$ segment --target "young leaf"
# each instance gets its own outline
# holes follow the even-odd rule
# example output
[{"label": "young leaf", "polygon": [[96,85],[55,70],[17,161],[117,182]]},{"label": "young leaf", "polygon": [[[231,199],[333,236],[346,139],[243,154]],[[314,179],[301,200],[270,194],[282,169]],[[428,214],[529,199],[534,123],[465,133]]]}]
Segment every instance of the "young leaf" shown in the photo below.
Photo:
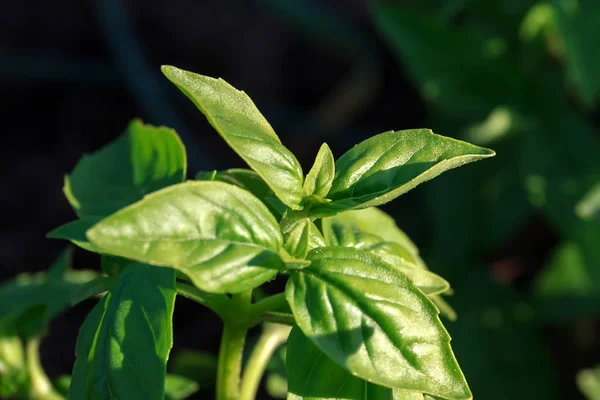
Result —
[{"label": "young leaf", "polygon": [[313,248],[324,247],[325,243],[321,233],[312,221],[308,218],[305,218],[295,224],[291,230],[286,236],[285,244],[284,246],[288,253],[294,257],[301,259],[305,258],[309,251],[313,249]]},{"label": "young leaf", "polygon": [[[328,218],[323,218],[323,232],[326,240],[331,238],[331,224],[340,224],[348,227],[356,231],[381,236],[385,241],[397,243],[406,250],[407,261],[425,268],[425,264],[419,255],[419,250],[406,233],[399,228],[393,218],[383,211],[375,207],[365,209],[348,211]],[[337,245],[332,242],[328,242],[329,245]]]},{"label": "young leaf", "polygon": [[313,211],[313,215],[329,214],[351,209],[365,208],[387,203],[417,186],[439,175],[445,171],[495,155],[493,151],[454,139],[437,135],[426,129],[391,131],[374,136],[355,146],[339,158],[335,164],[336,174],[328,196],[333,202],[319,206]]},{"label": "young leaf", "polygon": [[273,129],[249,97],[243,91],[239,91],[221,79],[216,79],[182,70],[171,66],[162,66],[162,73],[182,91],[206,117],[208,121],[235,152],[254,170],[259,174],[282,202],[292,209],[301,209],[303,174],[301,167],[295,156],[283,145]]},{"label": "young leaf", "polygon": [[214,181],[190,181],[163,189],[147,196],[142,200],[104,219],[87,232],[87,238],[104,252],[158,266],[172,267],[186,274],[198,288],[211,293],[236,293],[256,287],[274,277],[281,266],[281,260],[277,254],[282,246],[283,239],[277,222],[264,205],[248,192],[232,185]]},{"label": "young leaf", "polygon": [[378,258],[360,250],[349,248],[334,247],[313,250],[307,255],[312,264],[304,269],[292,272],[286,288],[286,296],[298,325],[319,349],[334,361],[358,377],[383,386],[417,391],[450,399],[471,399],[471,393],[450,347],[450,338],[439,319],[437,308],[404,276]]},{"label": "young leaf", "polygon": [[69,176],[65,177],[64,193],[79,217],[96,216],[106,216],[142,198],[147,194],[164,187],[181,182],[186,178],[186,158],[185,149],[180,139],[174,131],[165,127],[155,127],[143,124],[140,120],[134,120],[128,126],[126,132],[109,145],[90,155],[83,157]]},{"label": "young leaf", "polygon": [[330,149],[326,143],[323,143],[317,155],[314,163],[311,169],[307,175],[304,183],[303,190],[305,196],[316,195],[322,197],[326,197],[331,187],[334,178],[335,170],[335,161]]},{"label": "young leaf", "polygon": [[175,271],[164,268],[156,268],[140,264],[133,264],[123,273],[114,287],[94,308],[83,323],[76,343],[76,361],[73,371],[73,377],[69,392],[69,400],[103,399],[126,399],[163,400],[165,389],[166,362],[172,345],[172,319],[175,297]]}]

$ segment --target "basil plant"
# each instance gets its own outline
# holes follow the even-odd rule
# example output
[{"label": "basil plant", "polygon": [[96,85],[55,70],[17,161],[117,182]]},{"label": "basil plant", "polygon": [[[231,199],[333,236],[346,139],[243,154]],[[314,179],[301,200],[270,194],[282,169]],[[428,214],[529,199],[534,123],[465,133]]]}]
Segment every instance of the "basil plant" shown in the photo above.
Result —
[{"label": "basil plant", "polygon": [[[494,155],[493,151],[420,129],[383,132],[353,147],[336,160],[327,144],[322,145],[309,172],[305,174],[294,154],[286,148],[250,98],[221,79],[215,79],[165,65],[162,71],[197,107],[223,139],[251,168],[196,173],[195,179],[187,180],[185,148],[174,130],[133,121],[120,138],[94,154],[84,156],[65,181],[64,193],[79,218],[50,232],[49,237],[64,239],[101,256],[103,273],[78,289],[78,300],[106,292],[81,326],[76,347],[76,360],[68,390],[68,399],[171,399],[166,366],[172,344],[172,320],[176,295],[187,297],[216,312],[224,324],[216,374],[216,395],[219,400],[254,400],[271,355],[286,341],[287,399],[390,399],[401,400],[444,399],[472,399],[472,395],[450,346],[450,337],[439,317],[441,309],[451,318],[453,313],[441,296],[449,291],[449,282],[427,269],[414,244],[379,207],[443,172]],[[245,362],[242,357],[248,330],[262,323],[262,333]],[[261,286],[277,278],[287,280],[284,292],[265,296]]]}]

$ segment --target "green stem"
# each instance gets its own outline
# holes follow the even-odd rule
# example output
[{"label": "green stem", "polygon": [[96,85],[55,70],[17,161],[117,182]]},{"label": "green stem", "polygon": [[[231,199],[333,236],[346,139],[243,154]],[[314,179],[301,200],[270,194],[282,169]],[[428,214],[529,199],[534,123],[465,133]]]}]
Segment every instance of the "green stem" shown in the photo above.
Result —
[{"label": "green stem", "polygon": [[262,321],[263,314],[268,312],[272,312],[277,311],[287,306],[287,302],[285,297],[285,293],[279,293],[260,300],[254,304],[250,306],[249,312],[249,316],[250,320],[253,325]]},{"label": "green stem", "polygon": [[250,290],[232,296],[228,312],[224,317],[224,326],[219,353],[217,373],[217,381],[216,396],[217,400],[238,400],[240,388],[240,379],[244,346],[246,335],[250,326],[248,317],[252,299],[252,291]]},{"label": "green stem", "polygon": [[295,319],[293,315],[288,313],[270,312],[264,312],[261,317],[262,321],[274,323],[291,326],[294,326],[296,323]]},{"label": "green stem", "polygon": [[239,400],[254,400],[263,375],[267,365],[273,354],[277,349],[281,345],[286,341],[290,333],[291,327],[287,326],[271,324],[266,324],[264,330],[259,339],[250,357],[243,376]]},{"label": "green stem", "polygon": [[39,354],[40,338],[34,338],[27,342],[26,347],[27,367],[31,382],[30,397],[34,400],[62,400],[62,397],[55,392],[53,387],[43,369],[40,361]]},{"label": "green stem", "polygon": [[239,395],[239,389],[243,350],[247,329],[233,326],[226,323],[223,331],[219,355],[217,374],[217,400],[237,400]]}]

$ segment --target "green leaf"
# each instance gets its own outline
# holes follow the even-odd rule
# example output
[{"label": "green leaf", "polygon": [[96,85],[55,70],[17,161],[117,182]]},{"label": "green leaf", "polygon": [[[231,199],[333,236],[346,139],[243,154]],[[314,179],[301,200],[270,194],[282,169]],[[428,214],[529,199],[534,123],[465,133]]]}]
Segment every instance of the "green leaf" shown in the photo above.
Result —
[{"label": "green leaf", "polygon": [[593,219],[600,220],[600,183],[594,186],[584,197],[577,205],[576,208],[577,215],[581,218],[586,219]]},{"label": "green leaf", "polygon": [[215,181],[189,181],[159,191],[101,221],[87,232],[88,239],[104,251],[111,254],[158,266],[172,267],[186,274],[198,288],[211,293],[236,293],[253,288],[273,278],[283,263],[277,254],[282,246],[283,239],[277,222],[264,205],[248,192],[235,186]]},{"label": "green leaf", "polygon": [[169,371],[175,374],[186,378],[198,383],[199,388],[206,388],[214,385],[216,380],[218,359],[215,355],[208,353],[189,350],[177,351],[169,362]]},{"label": "green leaf", "polygon": [[165,386],[165,400],[180,400],[184,399],[188,397],[199,389],[199,385],[194,381],[184,377],[173,375],[168,374],[166,377]]},{"label": "green leaf", "polygon": [[322,212],[334,213],[352,209],[365,208],[387,203],[417,186],[439,175],[445,171],[482,159],[496,155],[493,151],[450,138],[437,135],[426,129],[393,131],[380,134],[368,139],[357,145],[340,157],[335,164],[336,174],[328,197],[334,201],[316,208],[312,213],[317,216]]},{"label": "green leaf", "polygon": [[585,395],[588,400],[600,400],[600,367],[596,367],[595,369],[585,369],[580,371],[577,375],[577,384],[581,392]]},{"label": "green leaf", "polygon": [[335,173],[335,163],[333,155],[329,147],[326,143],[323,143],[319,150],[314,163],[311,169],[307,175],[304,183],[303,190],[305,196],[316,195],[322,197],[326,197],[331,187]]},{"label": "green leaf", "polygon": [[387,242],[381,237],[376,235],[363,233],[353,230],[349,226],[334,220],[328,218],[323,220],[323,229],[329,239],[330,246],[336,246],[351,247],[363,250],[377,256],[383,261],[393,267],[397,271],[409,278],[411,282],[427,295],[433,295],[445,292],[450,288],[448,282],[441,277],[423,268],[418,266],[407,260],[407,252],[406,248],[394,242]]},{"label": "green leaf", "polygon": [[0,322],[0,398],[25,398],[29,390],[30,383],[28,374],[26,368],[25,356],[22,341],[18,334],[17,329],[12,319],[3,318]]},{"label": "green leaf", "polygon": [[301,259],[305,258],[309,251],[316,248],[325,246],[325,242],[321,233],[314,223],[308,218],[304,218],[298,222],[292,227],[290,232],[285,235],[285,242],[284,246],[287,252],[294,257]]},{"label": "green leaf", "polygon": [[114,287],[90,313],[81,327],[76,346],[76,361],[73,371],[73,377],[69,392],[69,400],[103,399],[126,399],[163,400],[165,389],[166,363],[172,344],[172,319],[175,297],[175,271],[164,268],[156,268],[140,264],[133,264],[123,273]]},{"label": "green leaf", "polygon": [[[427,270],[424,263],[418,254],[417,248],[404,233],[396,225],[393,219],[382,211],[375,208],[346,212],[322,220],[322,229],[328,245],[333,246],[355,247],[369,252],[377,256],[406,276],[421,290],[428,295],[446,292],[450,287],[447,281],[441,277]],[[370,232],[379,232],[390,237],[393,241],[386,241],[380,236]],[[366,229],[369,233],[361,230]]]},{"label": "green leaf", "polygon": [[70,268],[72,263],[73,251],[73,247],[67,247],[59,256],[55,262],[48,270],[48,278],[53,279],[62,279]]},{"label": "green leaf", "polygon": [[294,155],[283,145],[273,129],[251,100],[243,91],[239,91],[223,80],[192,73],[170,66],[162,66],[162,73],[184,93],[206,117],[208,121],[235,152],[247,162],[249,166],[259,174],[282,202],[292,209],[301,209],[303,174],[300,164]]},{"label": "green leaf", "polygon": [[52,383],[54,388],[58,394],[62,395],[65,399],[68,397],[68,393],[70,385],[72,380],[70,375],[62,375],[55,379]]},{"label": "green leaf", "polygon": [[568,77],[575,86],[582,100],[587,107],[592,107],[600,94],[600,78],[597,73],[600,68],[600,55],[597,50],[600,46],[600,36],[597,31],[600,23],[600,14],[598,4],[595,0],[576,0],[572,1],[560,0],[555,0],[552,2],[555,7],[559,31],[565,51]]},{"label": "green leaf", "polygon": [[279,200],[275,198],[275,194],[262,178],[258,174],[252,170],[246,169],[235,168],[222,171],[214,171],[210,174],[198,173],[195,180],[215,180],[235,185],[250,192],[264,203],[271,211],[278,221],[284,215],[280,210],[287,208]]},{"label": "green leaf", "polygon": [[351,248],[334,247],[313,250],[308,257],[312,265],[302,270],[292,272],[286,288],[286,296],[298,325],[319,349],[334,361],[362,379],[389,387],[418,391],[451,399],[471,399],[471,394],[450,347],[450,338],[439,319],[437,308],[406,277],[376,257],[366,252]]},{"label": "green leaf", "polygon": [[552,255],[550,263],[545,267],[535,281],[534,288],[535,295],[541,297],[552,297],[569,295],[582,296],[590,293],[593,288],[592,281],[586,266],[584,255],[580,247],[576,243],[568,242],[561,245]]},{"label": "green leaf", "polygon": [[[410,5],[380,0],[370,1],[370,9],[379,30],[387,41],[399,60],[415,82],[425,100],[434,106],[434,111],[444,116],[466,120],[484,117],[492,108],[502,105],[511,107],[527,105],[528,93],[528,83],[524,78],[519,64],[510,57],[510,53],[504,50],[506,43],[496,37],[490,37],[487,32],[456,26],[435,15],[439,8],[426,12],[418,12]],[[486,27],[497,21],[502,16],[497,12],[492,12]],[[469,9],[469,14],[477,4],[471,2]],[[502,2],[500,7],[505,7],[506,2]],[[491,2],[480,2],[486,5]]]},{"label": "green leaf", "polygon": [[164,187],[181,182],[186,178],[186,158],[185,149],[180,139],[174,131],[165,127],[155,127],[143,124],[140,120],[134,120],[129,125],[125,133],[110,144],[94,153],[83,157],[69,176],[65,177],[64,193],[79,217],[98,216],[105,216],[139,200],[147,194]]},{"label": "green leaf", "polygon": [[371,383],[354,376],[331,360],[316,347],[302,332],[299,328],[295,327],[290,334],[288,341],[288,356],[286,365],[288,380],[288,400],[314,400],[345,399],[360,400],[423,399],[423,394],[416,392],[408,392],[414,393],[416,397],[400,397],[395,393],[403,390],[394,390]]},{"label": "green leaf", "polygon": [[79,247],[91,252],[99,253],[103,252],[90,242],[85,235],[88,229],[89,229],[102,219],[102,217],[83,217],[77,220],[69,222],[54,229],[46,235],[47,238],[68,240]]},{"label": "green leaf", "polygon": [[83,284],[76,290],[74,292],[71,297],[71,307],[93,296],[110,290],[114,283],[113,278],[102,276],[100,276],[93,279],[88,282]]}]

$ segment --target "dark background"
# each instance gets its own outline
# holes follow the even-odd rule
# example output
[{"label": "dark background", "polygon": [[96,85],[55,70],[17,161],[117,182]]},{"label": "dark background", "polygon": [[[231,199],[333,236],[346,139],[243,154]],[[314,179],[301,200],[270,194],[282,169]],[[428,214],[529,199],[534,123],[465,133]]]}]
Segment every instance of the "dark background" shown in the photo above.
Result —
[{"label": "dark background", "polygon": [[[202,74],[221,77],[249,94],[307,171],[321,143],[326,140],[336,157],[359,141],[384,130],[429,127],[430,114],[417,86],[375,27],[364,0],[335,1],[211,0],[166,2],[153,0],[53,1],[3,1],[0,16],[0,104],[3,132],[0,153],[3,175],[1,198],[3,218],[0,246],[0,281],[20,273],[45,270],[63,249],[66,243],[45,238],[45,233],[75,217],[62,193],[63,176],[71,170],[83,153],[93,152],[118,136],[132,118],[139,117],[148,123],[170,125],[182,136],[190,157],[190,178],[197,171],[244,166],[188,100],[160,75],[159,66],[166,63]],[[563,399],[582,399],[575,385],[576,372],[599,361],[596,319],[587,317],[560,324],[534,320],[533,325],[506,344],[484,337],[481,331],[497,324],[497,308],[482,308],[475,293],[466,300],[458,300],[459,321],[446,323],[459,347],[457,359],[468,358],[465,372],[477,399],[525,398],[501,393],[506,385],[517,388],[533,374],[532,381],[553,382],[551,391]],[[519,222],[511,235],[471,258],[478,266],[475,272],[450,278],[454,287],[476,286],[485,292],[510,290],[511,310],[529,310],[528,294],[532,282],[561,238],[535,209]],[[42,348],[42,359],[50,377],[70,373],[74,359],[74,347],[78,328],[95,302],[85,301],[54,321]],[[192,348],[216,352],[220,333],[220,321],[184,299],[178,299],[175,315],[175,349]],[[434,240],[435,217],[417,189],[385,207],[423,250],[425,259]],[[76,268],[98,268],[98,260],[77,250]],[[477,317],[460,321],[461,310],[476,307]],[[492,381],[496,397],[485,395]],[[447,193],[448,200],[462,189],[455,187]],[[456,137],[458,129],[437,133]],[[530,354],[530,341],[536,349],[536,356]],[[522,373],[514,365],[529,366]]]}]

